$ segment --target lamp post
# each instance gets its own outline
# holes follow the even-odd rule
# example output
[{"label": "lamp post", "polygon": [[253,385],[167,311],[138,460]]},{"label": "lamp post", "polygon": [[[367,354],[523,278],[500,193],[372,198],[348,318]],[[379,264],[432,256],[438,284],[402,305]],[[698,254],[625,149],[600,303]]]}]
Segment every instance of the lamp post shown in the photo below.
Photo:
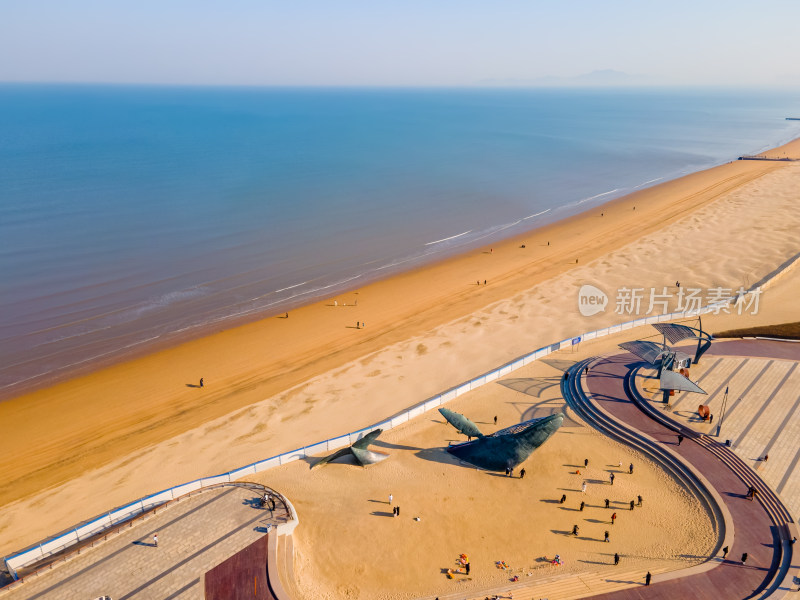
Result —
[{"label": "lamp post", "polygon": [[728,395],[728,385],[726,388],[722,404],[721,414],[717,429],[717,437],[720,437],[721,426],[724,419],[725,409],[727,401]]}]

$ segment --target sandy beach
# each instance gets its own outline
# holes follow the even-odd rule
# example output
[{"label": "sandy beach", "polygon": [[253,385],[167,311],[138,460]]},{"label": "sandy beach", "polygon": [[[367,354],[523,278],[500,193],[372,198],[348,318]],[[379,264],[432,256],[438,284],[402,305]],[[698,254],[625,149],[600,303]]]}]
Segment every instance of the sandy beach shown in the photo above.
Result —
[{"label": "sandy beach", "polygon": [[[675,283],[701,288],[751,286],[797,253],[799,162],[737,161],[644,190],[541,230],[296,310],[189,342],[0,402],[0,421],[7,425],[0,443],[0,467],[5,474],[0,490],[0,554],[5,554],[122,503],[181,482],[216,473],[367,426],[447,388],[548,343],[636,316],[614,314],[614,297],[619,287],[663,288],[675,295]],[[310,518],[296,534],[310,548],[324,529],[326,507],[304,500],[304,494],[335,487],[336,472],[361,473],[356,467],[335,465],[308,480],[292,470],[263,477],[271,485],[286,492]],[[382,499],[394,477],[414,495],[422,491],[414,481],[415,451],[403,448],[359,500]],[[442,446],[453,433],[427,418],[387,437],[387,442],[412,447]],[[570,456],[562,462],[552,457],[564,451],[568,429],[542,450],[543,474],[553,488],[570,484],[564,465],[583,456]],[[759,314],[720,318],[737,326],[777,322],[795,309],[784,301],[772,304],[769,290],[762,295]],[[612,304],[604,314],[584,318],[577,310],[577,290],[586,282],[607,291]],[[609,465],[623,450],[575,425],[584,444]],[[464,518],[491,511],[491,498],[511,482],[497,478],[487,498],[463,511]],[[483,551],[488,561],[522,554],[522,541],[501,547],[490,542]],[[513,509],[518,515],[524,503],[548,498],[546,488],[535,497],[519,496]],[[800,158],[800,141],[771,151]],[[514,526],[495,513],[490,528],[501,532]],[[488,400],[505,406],[504,419],[520,418],[504,399]],[[644,468],[647,489],[665,483]],[[403,580],[387,575],[384,584],[402,588]],[[536,551],[543,555],[558,549],[545,543]],[[335,588],[335,575],[325,572],[322,578]],[[320,561],[306,553],[307,568]],[[676,491],[675,511],[685,506]],[[346,494],[336,504],[346,508]],[[438,556],[445,548],[430,546]],[[475,483],[464,477],[464,489]]]}]

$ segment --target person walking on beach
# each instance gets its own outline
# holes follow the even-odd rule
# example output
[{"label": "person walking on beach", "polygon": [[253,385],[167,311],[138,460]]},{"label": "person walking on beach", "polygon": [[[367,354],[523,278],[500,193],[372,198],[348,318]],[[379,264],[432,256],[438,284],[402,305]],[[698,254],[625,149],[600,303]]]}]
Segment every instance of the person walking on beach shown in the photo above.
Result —
[{"label": "person walking on beach", "polygon": [[651,573],[648,571],[645,577],[645,585],[648,586],[650,585],[652,577]]},{"label": "person walking on beach", "polygon": [[585,502],[582,501],[580,505],[579,511],[583,511],[585,506]]},{"label": "person walking on beach", "polygon": [[615,566],[619,564],[619,562],[620,558],[618,553],[615,553],[614,558],[614,564]]},{"label": "person walking on beach", "polygon": [[396,516],[399,516],[400,514],[400,509],[399,504],[396,508],[395,506],[396,512]]},{"label": "person walking on beach", "polygon": [[638,495],[637,498],[637,506],[641,507],[642,506],[642,502],[643,500],[641,495]]},{"label": "person walking on beach", "polygon": [[585,481],[582,484],[582,493],[586,493],[587,485]]},{"label": "person walking on beach", "polygon": [[635,504],[633,500],[631,500],[630,503],[630,510],[633,511],[634,509],[634,504]]},{"label": "person walking on beach", "polygon": [[560,504],[564,504],[564,503],[566,499],[566,494],[562,494],[562,496],[559,502]]},{"label": "person walking on beach", "polygon": [[360,329],[360,322],[357,321],[357,329]]},{"label": "person walking on beach", "polygon": [[723,553],[723,561],[726,557],[728,552],[729,552],[729,548],[730,547],[726,546],[722,549]]},{"label": "person walking on beach", "polygon": [[748,553],[743,553],[741,559],[742,564],[743,566],[746,562],[748,557]]},{"label": "person walking on beach", "polygon": [[606,509],[610,508],[610,503],[609,499],[605,499],[605,507]]},{"label": "person walking on beach", "polygon": [[494,417],[494,425],[497,425],[497,420],[498,418],[496,414]]},{"label": "person walking on beach", "polygon": [[390,493],[388,497],[389,499],[389,504],[391,505],[393,501],[393,494]]},{"label": "person walking on beach", "polygon": [[573,527],[571,534],[571,535],[576,536],[577,536],[579,532],[579,528],[577,524],[576,523]]},{"label": "person walking on beach", "polygon": [[588,466],[589,460],[587,457],[584,461],[584,467],[587,468]]},{"label": "person walking on beach", "polygon": [[153,545],[154,547],[158,547],[158,535],[156,531],[153,536]]},{"label": "person walking on beach", "polygon": [[681,434],[680,433],[677,437],[677,445],[680,446],[684,438],[685,437]]},{"label": "person walking on beach", "polygon": [[612,472],[610,475],[610,483],[613,487],[615,476],[613,472]]},{"label": "person walking on beach", "polygon": [[608,530],[604,531],[604,542],[610,542],[609,536],[609,532],[607,531]]},{"label": "person walking on beach", "polygon": [[204,379],[201,377],[199,381],[199,386],[201,389],[204,385]]},{"label": "person walking on beach", "polygon": [[632,463],[629,466],[629,474],[632,474],[633,472],[634,467]]},{"label": "person walking on beach", "polygon": [[522,468],[520,472],[520,479],[523,479],[525,475],[526,472],[524,468]]},{"label": "person walking on beach", "polygon": [[611,520],[612,526],[613,526],[617,517],[617,515],[615,511],[611,516]]}]

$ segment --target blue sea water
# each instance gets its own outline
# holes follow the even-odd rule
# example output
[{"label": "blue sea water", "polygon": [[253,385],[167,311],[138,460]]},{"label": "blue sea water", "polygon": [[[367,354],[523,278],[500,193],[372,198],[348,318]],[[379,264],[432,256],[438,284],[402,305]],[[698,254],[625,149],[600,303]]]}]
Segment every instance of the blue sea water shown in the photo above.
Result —
[{"label": "blue sea water", "polygon": [[584,90],[306,89],[20,85],[0,85],[0,395],[94,361],[240,317],[283,310],[404,269],[529,229],[646,186],[774,146],[800,135],[800,123],[784,118],[800,115],[798,91],[715,89]]}]

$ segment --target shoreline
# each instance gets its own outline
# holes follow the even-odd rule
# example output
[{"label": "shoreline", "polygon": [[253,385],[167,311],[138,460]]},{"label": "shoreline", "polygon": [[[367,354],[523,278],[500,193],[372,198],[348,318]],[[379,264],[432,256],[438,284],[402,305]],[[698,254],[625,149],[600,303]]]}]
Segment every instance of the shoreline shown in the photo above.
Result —
[{"label": "shoreline", "polygon": [[[296,311],[366,287],[442,264],[457,260],[490,247],[505,245],[513,241],[521,242],[528,237],[541,234],[548,238],[547,230],[559,230],[594,210],[610,210],[616,205],[661,187],[701,173],[706,173],[737,162],[732,160],[712,167],[680,175],[673,179],[656,179],[657,183],[645,188],[651,181],[640,184],[624,195],[596,204],[592,204],[576,213],[569,211],[595,198],[616,192],[615,190],[531,215],[535,217],[549,213],[567,212],[566,216],[548,222],[545,215],[543,224],[481,245],[466,245],[462,248],[451,249],[432,259],[410,258],[400,261],[412,263],[409,268],[387,269],[387,275],[378,276],[373,272],[362,273],[350,278],[359,282],[358,286],[348,286],[345,279],[344,287],[338,288],[339,283],[332,284],[335,293],[322,295],[310,292],[311,299],[293,302],[291,297],[267,309],[259,309],[221,318],[212,322],[190,326],[185,330],[171,331],[146,340],[135,341],[123,349],[116,349],[80,360],[75,363],[56,368],[51,371],[26,378],[10,384],[0,390],[0,404],[95,372],[180,346],[229,330],[257,323],[289,311]],[[800,137],[780,145],[762,151],[752,156],[774,157],[768,160],[778,161],[778,157],[785,157],[785,150],[793,150],[800,157]],[[108,345],[101,341],[100,346]]]},{"label": "shoreline", "polygon": [[[553,225],[515,237],[487,249],[475,251],[335,296],[340,306],[332,306],[334,297],[291,312],[290,318],[266,318],[134,359],[0,403],[0,419],[18,425],[4,437],[2,466],[8,482],[0,487],[0,506],[67,482],[137,451],[150,447],[288,390],[356,360],[366,361],[377,351],[425,334],[435,327],[462,319],[492,304],[511,297],[574,268],[577,257],[579,267],[677,221],[747,183],[784,167],[787,163],[738,161],[679,178],[613,201]],[[493,349],[482,359],[496,365],[498,353]],[[201,375],[207,385],[202,392],[195,388]],[[313,438],[317,430],[296,433]],[[273,424],[280,427],[280,405]],[[356,329],[356,323],[366,321],[366,328]],[[430,381],[430,386],[441,387],[441,381]],[[800,149],[800,139],[789,145]],[[407,393],[425,392],[414,388]]]},{"label": "shoreline", "polygon": [[[113,339],[104,339],[88,342],[85,349],[78,345],[75,363],[58,366],[44,373],[25,374],[25,365],[47,360],[49,356],[27,357],[20,363],[19,379],[0,388],[0,403],[110,367],[168,349],[234,328],[255,323],[278,315],[288,310],[293,311],[367,286],[453,260],[483,249],[480,240],[497,236],[495,240],[486,243],[484,247],[496,246],[562,225],[579,218],[585,213],[613,206],[617,202],[691,175],[702,173],[736,162],[734,157],[728,162],[690,172],[683,171],[657,178],[629,187],[622,196],[616,195],[617,189],[548,209],[519,219],[516,223],[490,225],[486,231],[498,229],[460,247],[451,248],[429,257],[418,251],[403,257],[392,259],[385,265],[373,270],[367,270],[325,286],[332,288],[331,293],[322,295],[318,289],[312,289],[276,302],[268,307],[247,310],[222,316],[215,316],[206,322],[193,324],[173,331],[156,332],[144,339],[131,339],[131,330],[118,332],[119,346],[112,349]],[[776,155],[774,159],[786,156],[777,151],[792,146],[797,139],[760,151],[752,156]],[[541,215],[541,224],[522,232],[519,223]],[[53,357],[69,356],[69,349],[53,349]],[[426,246],[451,239],[445,238],[424,244]],[[603,201],[601,197],[611,195],[611,200]],[[505,230],[515,232],[506,235]],[[456,238],[463,234],[450,236]]]}]

